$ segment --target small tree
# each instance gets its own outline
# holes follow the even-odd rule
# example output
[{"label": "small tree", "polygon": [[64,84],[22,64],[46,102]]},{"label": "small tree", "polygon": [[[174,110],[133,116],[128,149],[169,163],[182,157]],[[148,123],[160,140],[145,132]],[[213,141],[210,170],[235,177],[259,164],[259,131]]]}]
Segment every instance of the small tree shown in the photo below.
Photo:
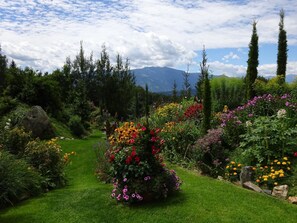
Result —
[{"label": "small tree", "polygon": [[207,59],[206,54],[205,47],[203,47],[202,58],[202,62],[200,63],[201,73],[203,77],[203,93],[202,91],[203,99],[203,130],[205,135],[210,128],[211,112],[211,88],[209,79],[209,75],[208,70],[209,66],[207,64]]},{"label": "small tree", "polygon": [[281,82],[284,83],[285,81],[286,72],[287,58],[287,50],[288,52],[287,45],[287,41],[286,32],[284,29],[284,16],[285,14],[283,8],[280,12],[279,32],[278,45],[277,64],[277,70],[276,74],[278,75],[282,75],[283,77]]},{"label": "small tree", "polygon": [[189,65],[187,65],[187,71],[185,72],[183,72],[184,82],[183,96],[187,98],[190,98],[191,96],[191,85],[189,81],[189,75],[190,77],[189,70]]},{"label": "small tree", "polygon": [[249,50],[248,59],[247,63],[248,63],[246,76],[245,81],[246,79],[246,98],[249,99],[253,98],[255,96],[255,92],[253,88],[253,85],[255,81],[257,78],[258,72],[257,68],[259,63],[258,58],[259,54],[258,43],[258,38],[256,26],[256,21],[254,21],[253,24],[253,30],[250,43],[249,46]]},{"label": "small tree", "polygon": [[178,96],[177,95],[177,85],[176,80],[174,80],[172,94],[172,98],[173,102],[177,102],[178,97],[177,99]]}]

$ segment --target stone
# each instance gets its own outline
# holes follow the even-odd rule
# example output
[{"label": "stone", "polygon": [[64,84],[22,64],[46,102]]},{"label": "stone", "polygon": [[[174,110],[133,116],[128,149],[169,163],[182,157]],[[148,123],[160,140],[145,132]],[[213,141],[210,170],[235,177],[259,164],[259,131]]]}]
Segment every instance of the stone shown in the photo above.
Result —
[{"label": "stone", "polygon": [[287,199],[288,193],[288,189],[289,189],[288,185],[279,185],[281,186],[276,186],[273,188],[272,195],[279,198],[283,199]]},{"label": "stone", "polygon": [[218,176],[217,179],[221,181],[224,181],[224,178],[222,176]]},{"label": "stone", "polygon": [[251,166],[245,166],[241,169],[240,178],[240,182],[242,186],[245,182],[250,182],[252,181],[253,171],[253,167]]},{"label": "stone", "polygon": [[263,192],[268,195],[271,195],[272,194],[272,190],[264,189],[263,188]]},{"label": "stone", "polygon": [[288,197],[288,201],[293,204],[297,204],[297,197],[295,196],[293,197]]},{"label": "stone", "polygon": [[248,182],[243,183],[243,187],[257,192],[262,193],[263,193],[263,190],[258,186],[252,183],[251,181],[246,181]]},{"label": "stone", "polygon": [[31,132],[33,137],[43,139],[49,139],[54,137],[55,135],[54,130],[46,113],[40,106],[33,106],[25,115],[22,121],[21,120],[21,125],[24,127],[27,132]]}]

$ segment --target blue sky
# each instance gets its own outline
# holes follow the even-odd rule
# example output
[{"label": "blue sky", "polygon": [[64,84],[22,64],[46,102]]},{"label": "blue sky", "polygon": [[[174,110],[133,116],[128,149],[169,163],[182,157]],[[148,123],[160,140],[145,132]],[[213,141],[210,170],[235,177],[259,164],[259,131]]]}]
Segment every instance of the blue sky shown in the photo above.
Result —
[{"label": "blue sky", "polygon": [[190,63],[190,72],[198,72],[201,59],[201,50],[205,44],[210,69],[214,75],[224,74],[231,76],[243,76],[246,72],[248,49],[252,31],[252,22],[256,19],[259,38],[259,75],[275,75],[278,34],[279,12],[282,7],[285,11],[285,30],[287,31],[289,48],[288,57],[287,74],[297,74],[297,0],[244,0],[240,1],[214,0],[91,0],[81,1],[77,0],[0,0],[0,42],[3,51],[9,59],[13,59],[22,67],[29,66],[42,71],[50,71],[62,67],[67,56],[73,59],[79,50],[79,44],[81,40],[87,54],[93,53],[94,57],[98,59],[103,43],[106,46],[112,60],[118,52],[125,58],[129,58],[131,69],[149,66],[166,66],[185,70]]}]

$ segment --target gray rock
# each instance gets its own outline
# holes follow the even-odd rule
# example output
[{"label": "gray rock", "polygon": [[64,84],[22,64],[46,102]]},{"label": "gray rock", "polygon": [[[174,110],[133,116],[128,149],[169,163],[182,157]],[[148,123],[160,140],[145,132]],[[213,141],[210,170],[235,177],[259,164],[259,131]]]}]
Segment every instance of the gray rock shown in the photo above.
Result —
[{"label": "gray rock", "polygon": [[288,193],[288,189],[289,189],[288,185],[279,185],[281,186],[276,186],[273,188],[272,195],[279,198],[283,199],[287,199]]},{"label": "gray rock", "polygon": [[41,139],[49,139],[54,137],[55,136],[53,126],[52,126],[48,117],[45,111],[39,106],[33,106],[25,115],[22,121],[21,120],[21,125],[24,127],[26,131],[31,132],[33,137],[37,137]]},{"label": "gray rock", "polygon": [[264,189],[263,188],[263,192],[266,194],[271,195],[272,194],[272,190]]},{"label": "gray rock", "polygon": [[263,193],[263,190],[258,186],[254,184],[250,181],[243,183],[243,187],[257,192],[262,193]]},{"label": "gray rock", "polygon": [[252,181],[253,169],[253,167],[251,166],[245,166],[241,169],[240,178],[240,182],[242,186],[245,182],[249,182]]}]

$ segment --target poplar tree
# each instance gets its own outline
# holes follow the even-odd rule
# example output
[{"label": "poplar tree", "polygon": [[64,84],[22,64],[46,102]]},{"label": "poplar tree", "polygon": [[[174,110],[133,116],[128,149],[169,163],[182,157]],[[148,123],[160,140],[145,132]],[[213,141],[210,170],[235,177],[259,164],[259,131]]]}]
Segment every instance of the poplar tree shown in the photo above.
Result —
[{"label": "poplar tree", "polygon": [[281,79],[283,84],[285,81],[286,74],[287,56],[287,50],[288,52],[287,45],[287,39],[286,32],[284,29],[284,18],[285,14],[283,8],[280,12],[279,32],[278,45],[277,64],[277,71],[276,73],[278,77],[283,77],[279,79]]},{"label": "poplar tree", "polygon": [[209,66],[207,64],[207,59],[206,54],[205,47],[203,47],[202,56],[202,62],[200,63],[201,73],[203,77],[203,90],[202,94],[203,98],[203,132],[206,134],[209,129],[210,129],[211,113],[211,89],[208,70]]},{"label": "poplar tree", "polygon": [[253,88],[253,85],[258,76],[258,72],[257,68],[259,64],[259,59],[258,61],[259,53],[258,42],[258,38],[256,26],[256,21],[254,21],[253,24],[253,29],[251,39],[249,46],[249,51],[247,65],[246,82],[246,98],[249,99],[253,98],[255,96],[255,92]]}]

